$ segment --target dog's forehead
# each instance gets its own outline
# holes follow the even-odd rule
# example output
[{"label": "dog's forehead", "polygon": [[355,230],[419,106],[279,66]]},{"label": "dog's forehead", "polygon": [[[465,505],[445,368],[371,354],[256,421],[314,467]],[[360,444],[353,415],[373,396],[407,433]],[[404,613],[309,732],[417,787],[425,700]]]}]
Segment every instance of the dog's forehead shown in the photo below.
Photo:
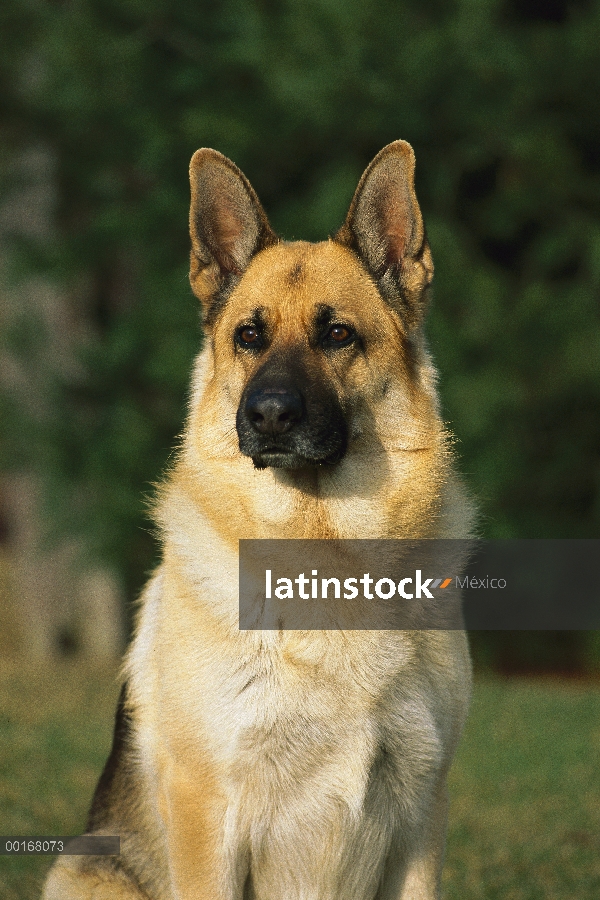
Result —
[{"label": "dog's forehead", "polygon": [[[328,306],[340,313],[359,313],[361,306],[366,310],[379,300],[379,294],[370,277],[354,254],[346,248],[330,240],[315,244],[299,241],[290,243],[281,243],[263,251],[254,258],[235,292],[232,314],[244,314],[246,310],[259,308],[268,315],[271,310],[278,318],[288,310],[311,317],[317,307]],[[365,302],[356,304],[362,293]]]}]

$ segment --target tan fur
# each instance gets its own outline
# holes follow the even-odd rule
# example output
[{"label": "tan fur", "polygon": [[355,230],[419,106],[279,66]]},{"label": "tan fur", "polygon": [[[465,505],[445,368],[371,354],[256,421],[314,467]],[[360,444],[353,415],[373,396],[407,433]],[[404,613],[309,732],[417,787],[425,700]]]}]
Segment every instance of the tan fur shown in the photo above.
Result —
[{"label": "tan fur", "polygon": [[[318,244],[277,242],[252,190],[233,164],[211,151],[199,151],[192,161],[192,287],[205,306],[208,336],[194,371],[188,423],[179,459],[160,494],[156,515],[163,537],[163,562],[142,599],[136,634],[125,665],[131,723],[129,780],[107,806],[107,821],[122,833],[142,833],[150,851],[144,860],[140,838],[124,856],[125,874],[97,876],[131,879],[129,891],[116,879],[105,893],[64,859],[51,876],[43,900],[88,900],[105,898],[173,900],[433,900],[438,897],[446,821],[446,777],[467,711],[470,671],[465,635],[456,631],[238,631],[238,541],[243,538],[393,538],[468,537],[472,511],[452,470],[451,447],[439,415],[434,371],[422,338],[421,325],[432,268],[412,183],[414,160],[409,146],[397,141],[378,156],[361,181],[346,224],[335,239]],[[332,385],[348,423],[348,449],[335,465],[259,469],[240,450],[235,417],[244,390],[268,354],[303,360],[310,379]],[[335,308],[335,317],[361,334],[365,350],[325,354],[315,348],[310,327],[319,303]],[[259,310],[269,334],[268,349],[262,354],[239,353],[231,336]],[[373,200],[390,179],[401,179],[388,204]],[[213,298],[228,276],[233,287],[219,308]],[[225,185],[227,196],[219,219],[217,206]],[[379,276],[377,253],[389,268]]]}]

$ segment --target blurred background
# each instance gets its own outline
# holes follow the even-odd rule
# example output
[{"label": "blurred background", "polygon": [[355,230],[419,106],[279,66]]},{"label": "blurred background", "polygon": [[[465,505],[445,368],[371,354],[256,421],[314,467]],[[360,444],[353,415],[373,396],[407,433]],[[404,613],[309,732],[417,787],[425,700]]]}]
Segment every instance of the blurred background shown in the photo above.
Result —
[{"label": "blurred background", "polygon": [[[146,507],[183,423],[191,361],[201,344],[198,307],[188,285],[188,161],[198,146],[212,146],[233,159],[254,185],[276,229],[285,238],[323,239],[341,224],[361,172],[383,145],[401,136],[416,148],[418,192],[436,264],[435,295],[427,332],[440,373],[444,415],[456,434],[461,469],[480,506],[485,537],[599,537],[600,503],[600,0],[200,0],[3,0],[0,11],[3,50],[0,59],[0,654],[43,660],[67,654],[109,659],[121,652],[130,625],[131,605],[158,556]],[[477,665],[498,670],[587,674],[600,670],[597,633],[475,634]]]}]

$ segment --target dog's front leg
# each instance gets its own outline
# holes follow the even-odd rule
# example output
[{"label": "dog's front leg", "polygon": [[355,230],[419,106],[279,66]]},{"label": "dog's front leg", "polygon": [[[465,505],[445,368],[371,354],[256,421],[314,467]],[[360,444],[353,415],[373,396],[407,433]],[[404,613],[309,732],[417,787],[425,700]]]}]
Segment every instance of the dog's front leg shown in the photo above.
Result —
[{"label": "dog's front leg", "polygon": [[403,833],[397,840],[393,841],[386,863],[384,878],[377,896],[377,900],[439,900],[446,835],[448,801],[445,775],[438,783],[431,804],[417,826],[407,834]]},{"label": "dog's front leg", "polygon": [[173,900],[241,900],[242,891],[237,888],[238,881],[243,885],[243,875],[232,866],[232,854],[225,845],[224,826],[227,805],[225,795],[209,765],[190,764],[180,760],[169,759],[162,772],[160,798],[159,804],[166,833],[167,850]]}]

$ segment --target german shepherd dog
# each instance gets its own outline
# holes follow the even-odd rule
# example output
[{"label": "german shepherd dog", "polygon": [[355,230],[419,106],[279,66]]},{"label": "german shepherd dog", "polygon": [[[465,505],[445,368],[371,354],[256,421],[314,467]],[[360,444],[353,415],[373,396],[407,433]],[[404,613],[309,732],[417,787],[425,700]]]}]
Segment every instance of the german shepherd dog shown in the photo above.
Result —
[{"label": "german shepherd dog", "polygon": [[238,540],[244,538],[468,538],[472,516],[469,502],[452,468],[451,442],[438,411],[435,373],[421,331],[434,269],[414,188],[414,151],[399,140],[381,150],[362,176],[342,228],[324,243],[284,242],[275,235],[250,183],[233,163],[213,149],[199,149],[191,159],[191,287],[202,304],[207,341],[195,364],[187,425],[178,459],[159,494],[156,515],[163,541],[163,561],[143,593],[135,637],[127,656],[112,750],[93,799],[87,833],[121,835],[120,857],[61,857],[49,873],[43,900],[433,900],[439,896],[447,816],[446,777],[467,712],[471,669],[463,631],[240,630],[238,618]]}]

